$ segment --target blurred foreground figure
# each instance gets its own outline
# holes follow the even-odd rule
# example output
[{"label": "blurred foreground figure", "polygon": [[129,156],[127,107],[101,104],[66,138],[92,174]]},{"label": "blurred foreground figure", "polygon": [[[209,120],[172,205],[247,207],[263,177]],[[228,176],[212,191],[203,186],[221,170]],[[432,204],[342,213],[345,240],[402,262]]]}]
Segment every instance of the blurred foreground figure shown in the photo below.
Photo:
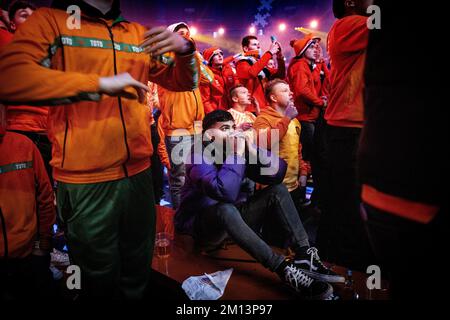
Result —
[{"label": "blurred foreground figure", "polygon": [[[370,34],[365,75],[365,125],[362,134],[358,165],[362,184],[362,197],[367,215],[366,219],[370,240],[381,263],[382,276],[390,278],[393,299],[440,299],[434,287],[446,288],[448,280],[438,268],[437,258],[448,252],[447,242],[449,226],[448,221],[448,202],[441,181],[447,181],[449,158],[443,147],[448,143],[448,125],[442,98],[435,95],[435,82],[426,80],[439,78],[432,73],[435,69],[424,63],[417,63],[423,59],[423,53],[416,47],[418,35],[410,33],[410,17],[434,17],[434,8],[430,6],[402,6],[396,1],[380,1],[374,3],[381,7],[381,29],[373,29]],[[398,35],[402,36],[401,50],[405,53],[400,64],[392,57],[392,48],[399,47]],[[427,274],[422,276],[422,266],[426,266]]]}]

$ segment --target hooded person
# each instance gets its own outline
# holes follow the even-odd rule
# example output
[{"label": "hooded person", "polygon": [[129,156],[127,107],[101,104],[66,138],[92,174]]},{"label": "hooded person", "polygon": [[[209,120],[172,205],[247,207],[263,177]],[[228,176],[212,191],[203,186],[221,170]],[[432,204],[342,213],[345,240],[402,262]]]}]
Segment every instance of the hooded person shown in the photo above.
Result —
[{"label": "hooded person", "polygon": [[218,47],[212,47],[207,49],[203,52],[203,56],[209,68],[214,74],[214,80],[209,84],[201,84],[200,88],[203,102],[206,114],[215,110],[227,110],[230,106],[230,102],[228,94],[233,87],[237,84],[237,79],[235,73],[230,63],[235,57],[230,57],[224,60],[223,51]]},{"label": "hooded person", "polygon": [[[205,114],[202,99],[198,85],[208,85],[213,81],[214,75],[202,62],[203,59],[199,53],[195,51],[195,58],[200,70],[197,86],[193,89],[188,91],[178,92],[173,91],[162,88],[158,88],[161,113],[159,126],[160,124],[164,137],[164,141],[170,162],[169,179],[172,206],[175,209],[179,207],[180,201],[181,189],[184,184],[185,178],[185,167],[184,163],[185,153],[189,151],[194,141],[194,136],[201,131],[201,123]],[[179,34],[185,38],[190,40],[190,30],[188,25],[183,22],[178,22],[167,27],[167,30]],[[173,62],[174,55],[171,52],[162,56],[161,60],[169,64]]]}]

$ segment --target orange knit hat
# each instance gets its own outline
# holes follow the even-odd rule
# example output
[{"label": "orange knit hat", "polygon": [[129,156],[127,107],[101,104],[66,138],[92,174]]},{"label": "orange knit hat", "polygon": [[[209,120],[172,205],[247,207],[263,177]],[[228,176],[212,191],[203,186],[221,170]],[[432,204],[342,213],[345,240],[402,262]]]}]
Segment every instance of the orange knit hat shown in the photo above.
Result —
[{"label": "orange knit hat", "polygon": [[203,53],[203,57],[210,65],[211,61],[215,55],[223,51],[218,47],[211,47],[209,48],[204,50]]},{"label": "orange knit hat", "polygon": [[293,39],[290,43],[291,47],[293,47],[296,55],[298,57],[302,55],[315,40],[316,40],[320,41],[320,37],[314,36],[313,34],[309,34],[304,37],[305,38],[294,40]]}]

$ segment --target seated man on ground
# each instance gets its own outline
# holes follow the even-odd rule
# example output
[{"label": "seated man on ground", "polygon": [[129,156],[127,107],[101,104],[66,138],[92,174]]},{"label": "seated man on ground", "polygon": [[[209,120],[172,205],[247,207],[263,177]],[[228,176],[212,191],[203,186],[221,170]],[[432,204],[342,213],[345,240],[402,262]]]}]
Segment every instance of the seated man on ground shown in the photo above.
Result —
[{"label": "seated man on ground", "polygon": [[[331,297],[333,289],[327,282],[335,275],[322,264],[316,250],[310,250],[308,238],[287,189],[282,183],[286,170],[286,163],[277,157],[273,157],[266,151],[255,147],[245,135],[236,133],[232,114],[217,109],[206,116],[203,123],[203,141],[196,141],[202,145],[195,145],[187,160],[186,171],[186,182],[182,190],[181,204],[176,214],[175,223],[178,231],[191,234],[199,245],[206,251],[216,249],[228,236],[265,267],[278,274],[285,283],[305,298],[316,299],[326,299]],[[289,260],[284,256],[276,253],[260,238],[259,233],[266,217],[271,214],[275,214],[284,231],[290,236],[293,250],[296,254],[295,260]],[[269,186],[249,197],[241,186],[246,177],[254,181]]]}]

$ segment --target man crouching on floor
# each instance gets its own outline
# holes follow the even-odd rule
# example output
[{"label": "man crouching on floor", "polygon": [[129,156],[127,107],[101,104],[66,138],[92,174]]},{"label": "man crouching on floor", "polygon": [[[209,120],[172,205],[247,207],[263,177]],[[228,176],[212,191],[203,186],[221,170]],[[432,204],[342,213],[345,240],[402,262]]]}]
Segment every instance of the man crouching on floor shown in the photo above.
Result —
[{"label": "man crouching on floor", "polygon": [[[319,273],[309,274],[309,269],[300,263],[310,257],[307,252],[310,248],[307,235],[299,218],[294,204],[287,189],[282,183],[286,170],[285,160],[273,157],[271,162],[267,162],[269,155],[267,151],[255,148],[244,135],[237,134],[232,115],[226,111],[216,110],[207,115],[203,122],[203,141],[193,147],[186,166],[186,181],[182,191],[181,205],[176,214],[175,223],[178,231],[191,234],[202,249],[208,251],[218,248],[228,236],[243,249],[265,267],[279,275],[283,282],[296,291],[304,299],[329,299],[334,289],[327,283],[317,280]],[[291,236],[292,248],[296,254],[294,262],[276,253],[258,235],[265,218],[268,214],[275,214],[284,231]],[[247,179],[270,186],[252,195],[246,188]],[[265,174],[264,169],[277,168],[271,175]],[[311,259],[319,259],[316,253]]]}]

